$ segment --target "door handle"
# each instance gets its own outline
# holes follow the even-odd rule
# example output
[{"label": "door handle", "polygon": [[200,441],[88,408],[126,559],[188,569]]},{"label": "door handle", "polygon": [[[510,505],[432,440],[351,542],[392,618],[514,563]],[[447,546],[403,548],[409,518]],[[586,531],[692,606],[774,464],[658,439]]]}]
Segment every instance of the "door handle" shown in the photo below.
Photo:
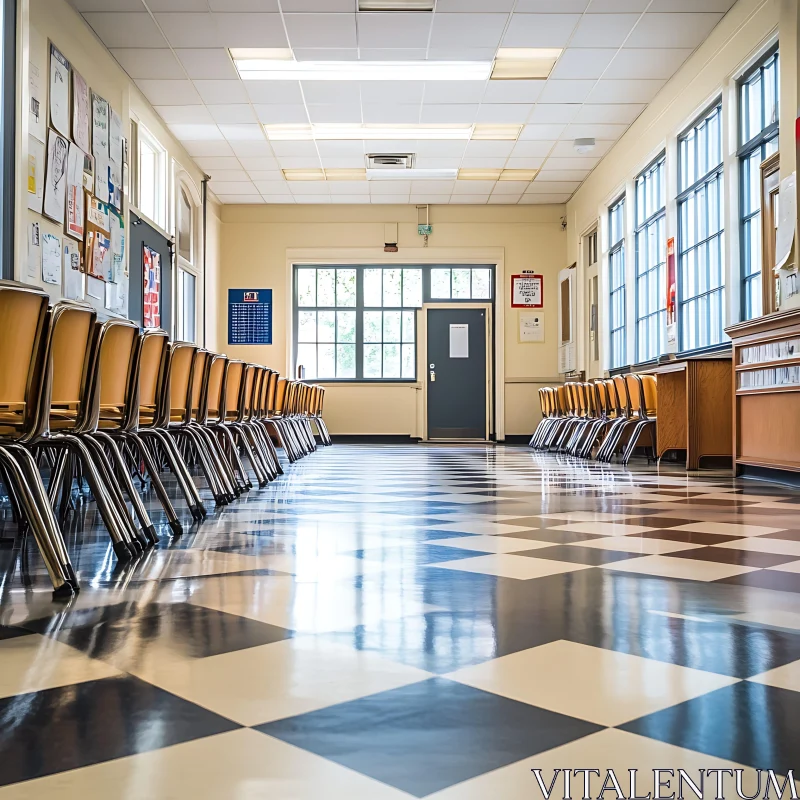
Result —
[{"label": "door handle", "polygon": [[435,382],[436,378],[436,375],[434,371],[430,371],[430,380],[431,382]]}]

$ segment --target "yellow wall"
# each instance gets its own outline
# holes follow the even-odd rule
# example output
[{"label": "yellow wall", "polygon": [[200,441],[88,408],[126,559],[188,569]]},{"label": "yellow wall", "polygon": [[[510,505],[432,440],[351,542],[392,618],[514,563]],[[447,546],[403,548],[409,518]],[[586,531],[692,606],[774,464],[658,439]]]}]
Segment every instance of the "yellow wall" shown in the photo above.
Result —
[{"label": "yellow wall", "polygon": [[[724,147],[726,212],[725,225],[727,325],[739,320],[738,175],[736,128],[736,78],[773,42],[780,38],[781,101],[780,118],[781,140],[781,173],[788,176],[795,168],[794,121],[798,111],[798,0],[739,0],[724,18],[593,171],[566,206],[569,229],[567,262],[578,262],[579,291],[578,366],[596,377],[605,365],[605,336],[601,334],[601,361],[592,363],[588,351],[588,279],[600,269],[600,332],[606,331],[606,311],[602,301],[607,295],[607,207],[627,188],[626,243],[629,350],[630,362],[635,360],[633,334],[635,323],[635,269],[633,229],[633,182],[636,176],[661,150],[667,152],[667,200],[666,237],[677,236],[676,194],[677,178],[676,138],[712,101],[722,95],[725,130]],[[589,273],[586,268],[580,237],[599,221],[600,263]]]},{"label": "yellow wall", "polygon": [[[479,259],[489,249],[500,248],[505,276],[503,283],[504,327],[502,331],[504,350],[503,408],[506,434],[530,434],[539,418],[537,389],[541,383],[506,383],[521,379],[551,379],[557,374],[556,325],[556,275],[566,264],[566,237],[561,228],[564,206],[436,206],[431,209],[432,232],[427,253],[418,232],[415,206],[302,205],[290,206],[226,206],[222,208],[222,253],[219,284],[218,341],[229,355],[265,363],[285,373],[290,364],[291,314],[290,258],[299,251],[312,249],[334,260],[348,257],[347,250],[368,248],[377,256],[382,256],[385,223],[399,223],[399,257],[406,263],[447,254],[455,249]],[[420,385],[332,385],[326,395],[326,420],[332,432],[352,434],[368,433],[422,435],[423,420]],[[274,307],[273,345],[260,347],[226,346],[227,309],[225,305],[228,288],[272,288]],[[518,317],[510,307],[510,275],[532,268],[545,276],[546,341],[542,344],[518,344]]]}]

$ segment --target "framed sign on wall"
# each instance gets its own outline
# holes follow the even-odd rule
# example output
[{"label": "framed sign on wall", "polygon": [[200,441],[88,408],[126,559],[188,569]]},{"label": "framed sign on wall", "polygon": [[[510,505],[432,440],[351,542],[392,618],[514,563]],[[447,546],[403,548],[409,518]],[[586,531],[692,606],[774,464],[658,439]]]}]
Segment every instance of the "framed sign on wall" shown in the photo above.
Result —
[{"label": "framed sign on wall", "polygon": [[523,272],[525,273],[511,276],[511,308],[543,308],[543,276],[532,272]]}]

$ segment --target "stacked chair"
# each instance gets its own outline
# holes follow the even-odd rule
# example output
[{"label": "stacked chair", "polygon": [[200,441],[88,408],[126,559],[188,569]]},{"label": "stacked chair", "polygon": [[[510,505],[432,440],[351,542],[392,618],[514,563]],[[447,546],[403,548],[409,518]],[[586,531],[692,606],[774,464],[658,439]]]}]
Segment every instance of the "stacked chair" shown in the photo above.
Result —
[{"label": "stacked chair", "polygon": [[317,449],[317,442],[332,444],[322,417],[325,388],[288,380],[266,367],[231,359],[186,342],[170,342],[165,330],[140,330],[136,324],[118,318],[99,323],[94,307],[77,301],[61,301],[50,308],[48,295],[37,288],[0,280],[0,466],[0,482],[6,488],[21,539],[30,531],[42,556],[56,596],[70,597],[80,589],[61,530],[87,485],[119,561],[131,561],[160,541],[137,485],[151,487],[173,534],[179,537],[185,529],[161,477],[169,471],[196,524],[209,514],[193,476],[202,477],[216,505],[226,505],[253,487],[253,479],[262,488],[284,472],[277,450],[282,447],[290,464]]},{"label": "stacked chair", "polygon": [[598,461],[610,462],[618,453],[623,464],[628,464],[637,446],[648,445],[647,461],[656,460],[657,390],[656,376],[647,374],[633,373],[606,379],[597,379],[587,382],[571,382],[555,387],[543,387],[538,391],[542,418],[529,442],[529,446],[539,450],[555,451],[586,459],[594,457]]}]

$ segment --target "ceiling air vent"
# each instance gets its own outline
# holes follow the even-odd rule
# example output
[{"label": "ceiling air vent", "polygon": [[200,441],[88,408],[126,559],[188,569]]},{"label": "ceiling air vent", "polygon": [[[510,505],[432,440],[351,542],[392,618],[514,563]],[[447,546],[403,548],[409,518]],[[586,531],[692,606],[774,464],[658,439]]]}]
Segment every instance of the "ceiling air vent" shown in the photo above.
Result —
[{"label": "ceiling air vent", "polygon": [[414,165],[414,154],[367,154],[367,169],[395,169],[399,170],[412,169]]}]

